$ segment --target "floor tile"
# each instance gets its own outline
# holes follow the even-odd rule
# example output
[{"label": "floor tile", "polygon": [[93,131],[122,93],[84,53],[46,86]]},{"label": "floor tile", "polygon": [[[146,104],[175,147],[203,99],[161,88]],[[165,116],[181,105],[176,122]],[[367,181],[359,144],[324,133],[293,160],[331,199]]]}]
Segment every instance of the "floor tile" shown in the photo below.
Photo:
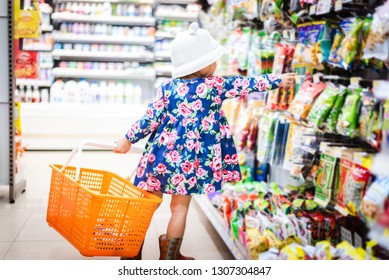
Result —
[{"label": "floor tile", "polygon": [[17,237],[22,228],[26,222],[31,213],[33,209],[0,209],[0,218],[1,224],[0,237],[0,241],[14,241]]},{"label": "floor tile", "polygon": [[6,254],[10,248],[12,246],[13,242],[0,242],[0,260],[3,259]]}]

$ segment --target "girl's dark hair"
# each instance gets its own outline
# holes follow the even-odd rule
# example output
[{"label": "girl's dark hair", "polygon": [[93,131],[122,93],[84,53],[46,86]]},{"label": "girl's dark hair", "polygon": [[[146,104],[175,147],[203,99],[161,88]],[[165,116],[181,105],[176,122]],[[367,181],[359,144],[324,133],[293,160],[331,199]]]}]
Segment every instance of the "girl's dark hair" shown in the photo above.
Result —
[{"label": "girl's dark hair", "polygon": [[211,5],[208,3],[208,0],[198,0],[198,2],[201,6],[201,8],[204,12],[208,12],[209,9]]}]

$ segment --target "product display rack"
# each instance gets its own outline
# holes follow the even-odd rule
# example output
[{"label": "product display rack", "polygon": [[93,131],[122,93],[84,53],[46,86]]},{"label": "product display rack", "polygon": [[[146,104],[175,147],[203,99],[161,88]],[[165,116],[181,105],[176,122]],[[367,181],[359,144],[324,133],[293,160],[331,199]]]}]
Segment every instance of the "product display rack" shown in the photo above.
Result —
[{"label": "product display rack", "polygon": [[194,197],[194,199],[199,207],[201,208],[203,212],[207,217],[210,222],[223,240],[225,244],[229,249],[233,255],[237,260],[248,260],[248,252],[239,241],[233,240],[231,236],[227,231],[225,225],[221,216],[216,209],[211,203],[206,195],[199,195]]},{"label": "product display rack", "polygon": [[15,160],[15,144],[16,140],[15,133],[15,126],[14,122],[15,118],[14,76],[13,49],[13,1],[9,0],[10,1],[2,1],[0,5],[0,35],[5,37],[1,39],[4,42],[9,42],[6,48],[8,55],[2,55],[0,58],[3,71],[0,71],[0,79],[1,83],[0,100],[1,127],[5,128],[0,140],[1,153],[0,172],[0,185],[9,188],[9,199],[10,203],[14,203],[18,195],[26,190],[26,179],[22,176],[16,173]]},{"label": "product display rack", "polygon": [[153,45],[155,41],[153,37],[135,36],[124,37],[120,36],[98,35],[89,35],[61,34],[53,34],[53,38],[55,42],[79,43],[98,43],[121,44],[125,44],[148,45]]}]

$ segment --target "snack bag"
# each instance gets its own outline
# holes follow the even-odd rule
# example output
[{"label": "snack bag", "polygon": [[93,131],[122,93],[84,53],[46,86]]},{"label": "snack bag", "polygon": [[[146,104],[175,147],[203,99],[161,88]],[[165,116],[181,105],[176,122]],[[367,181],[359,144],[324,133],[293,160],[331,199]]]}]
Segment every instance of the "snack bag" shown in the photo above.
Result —
[{"label": "snack bag", "polygon": [[359,107],[360,103],[362,88],[355,88],[350,88],[351,93],[346,96],[344,104],[337,122],[337,132],[345,136],[356,137],[358,134]]},{"label": "snack bag", "polygon": [[328,83],[326,88],[319,96],[315,101],[310,111],[307,119],[315,128],[319,128],[326,119],[337,99],[337,95],[339,94],[339,90],[332,84]]},{"label": "snack bag", "polygon": [[340,58],[338,55],[338,50],[340,47],[344,36],[340,29],[338,28],[336,28],[332,30],[333,36],[333,41],[329,55],[328,60],[329,65],[338,66],[340,65]]},{"label": "snack bag", "polygon": [[299,67],[304,66],[304,59],[303,55],[307,42],[308,36],[308,32],[311,28],[311,24],[309,23],[306,23],[298,25],[298,42],[295,49],[292,62],[292,67]]},{"label": "snack bag", "polygon": [[249,228],[246,230],[247,242],[247,246],[249,253],[249,255],[250,259],[254,260],[258,260],[258,258],[259,254],[268,250],[269,246],[266,237],[262,235],[258,229],[254,228]]},{"label": "snack bag", "polygon": [[338,180],[337,185],[338,185],[337,198],[337,203],[335,207],[336,210],[345,215],[348,215],[348,212],[344,209],[346,209],[346,203],[345,198],[347,191],[347,180],[349,180],[349,177],[353,166],[353,162],[349,160],[345,159],[342,158],[340,162],[340,168]]},{"label": "snack bag", "polygon": [[290,105],[287,111],[287,115],[300,122],[306,119],[311,109],[313,103],[315,99],[325,88],[325,84],[321,82],[317,83],[313,83],[308,81],[306,81],[300,88],[299,92]]},{"label": "snack bag", "polygon": [[378,176],[371,186],[369,188],[364,196],[361,204],[360,211],[362,215],[370,224],[374,223],[377,215],[383,208],[385,199],[389,194],[389,178],[381,176]]},{"label": "snack bag", "polygon": [[365,47],[363,51],[363,58],[366,59],[372,58],[376,58],[383,61],[387,61],[389,58],[389,14],[384,12],[378,12],[373,15],[373,19],[371,27],[369,34],[367,38]]},{"label": "snack bag", "polygon": [[320,204],[321,206],[326,207],[329,202],[330,202],[332,189],[334,178],[336,163],[336,158],[328,154],[322,153],[320,161],[320,165],[315,183],[315,197],[314,201]]},{"label": "snack bag", "polygon": [[307,43],[304,49],[303,54],[303,66],[309,67],[313,67],[318,65],[317,56],[316,58],[317,49],[316,51],[319,35],[322,31],[324,27],[323,22],[319,22],[321,23],[314,23],[309,27],[308,34]]},{"label": "snack bag", "polygon": [[20,5],[21,1],[14,1],[14,39],[25,38],[38,38],[41,33],[40,22],[41,24],[41,15],[39,9],[38,1],[34,0],[33,2],[34,10],[21,10]]},{"label": "snack bag", "polygon": [[325,128],[326,131],[331,133],[335,133],[336,131],[336,126],[340,112],[343,107],[344,101],[347,94],[350,94],[349,90],[343,87],[344,88],[340,88],[338,94],[336,95],[336,99],[333,106],[330,111],[326,121]]},{"label": "snack bag", "polygon": [[350,23],[349,30],[347,27],[343,28],[345,35],[344,39],[343,39],[338,52],[337,52],[340,58],[340,63],[342,67],[346,70],[350,69],[352,62],[354,62],[357,54],[360,48],[361,43],[360,37],[363,26],[363,21],[357,17],[352,19],[346,24]]},{"label": "snack bag", "polygon": [[375,99],[373,95],[374,94],[367,90],[364,90],[362,93],[361,103],[362,103],[361,113],[359,117],[359,126],[360,136],[366,139],[371,133],[373,118]]}]

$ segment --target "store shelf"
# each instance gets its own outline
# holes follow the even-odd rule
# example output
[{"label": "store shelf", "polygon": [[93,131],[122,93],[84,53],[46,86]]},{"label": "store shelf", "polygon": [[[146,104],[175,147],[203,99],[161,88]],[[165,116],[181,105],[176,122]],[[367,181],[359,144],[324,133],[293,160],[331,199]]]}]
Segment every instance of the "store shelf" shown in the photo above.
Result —
[{"label": "store shelf", "polygon": [[155,67],[156,74],[157,76],[170,77],[171,75],[172,67]]},{"label": "store shelf", "polygon": [[157,31],[155,35],[156,38],[165,39],[171,39],[175,37],[168,32],[161,31]]},{"label": "store shelf", "polygon": [[151,52],[133,53],[135,52],[119,52],[103,51],[99,51],[93,52],[89,51],[67,50],[57,49],[52,51],[53,59],[70,60],[78,60],[109,61],[133,61],[146,62],[150,62],[154,60],[154,54]]},{"label": "store shelf", "polygon": [[87,70],[80,69],[58,68],[53,68],[53,74],[55,77],[70,78],[79,78],[102,79],[123,79],[149,80],[153,81],[155,78],[155,73],[154,69],[145,69],[123,70],[121,71],[117,70],[93,70],[95,69]]},{"label": "store shelf", "polygon": [[106,16],[100,15],[96,16],[92,15],[83,15],[66,12],[57,12],[52,14],[52,20],[59,22],[80,22],[97,23],[114,24],[131,26],[132,25],[151,26],[155,26],[155,18],[151,17],[147,17],[119,16]]},{"label": "store shelf", "polygon": [[53,25],[42,25],[41,27],[41,31],[44,32],[49,32],[53,31]]},{"label": "store shelf", "polygon": [[155,60],[164,61],[171,61],[171,52],[169,51],[158,51],[156,52],[155,53]]},{"label": "store shelf", "polygon": [[97,3],[102,3],[106,2],[115,3],[124,3],[143,4],[154,4],[155,2],[155,0],[54,0],[54,3],[69,2],[74,2]]},{"label": "store shelf", "polygon": [[39,68],[42,69],[49,69],[53,68],[53,63],[45,63],[43,64],[39,64]]},{"label": "store shelf", "polygon": [[379,80],[381,81],[375,81],[373,85],[374,85],[374,94],[377,98],[384,99],[389,99],[389,81]]},{"label": "store shelf", "polygon": [[156,1],[160,4],[184,4],[182,5],[189,4],[195,4],[196,2],[196,0],[158,0]]},{"label": "store shelf", "polygon": [[215,208],[211,203],[206,195],[199,195],[194,197],[194,199],[202,210],[221,237],[234,256],[238,260],[248,260],[248,251],[244,248],[240,242],[234,242],[230,235],[224,226],[223,220],[221,216]]},{"label": "store shelf", "polygon": [[49,87],[52,85],[52,81],[46,80],[27,79],[16,79],[16,85],[19,86],[32,86],[45,87]]},{"label": "store shelf", "polygon": [[169,13],[163,12],[157,10],[155,14],[155,17],[158,19],[171,20],[182,20],[193,21],[197,20],[198,15],[197,13],[183,12],[173,12]]},{"label": "store shelf", "polygon": [[54,49],[53,48],[52,46],[31,46],[25,47],[24,45],[23,50],[26,51],[31,51],[46,52],[50,52]]},{"label": "store shelf", "polygon": [[122,44],[127,44],[148,45],[152,45],[155,41],[154,37],[134,36],[118,36],[98,35],[94,35],[72,34],[53,34],[54,41],[60,42],[83,43],[99,43]]}]

